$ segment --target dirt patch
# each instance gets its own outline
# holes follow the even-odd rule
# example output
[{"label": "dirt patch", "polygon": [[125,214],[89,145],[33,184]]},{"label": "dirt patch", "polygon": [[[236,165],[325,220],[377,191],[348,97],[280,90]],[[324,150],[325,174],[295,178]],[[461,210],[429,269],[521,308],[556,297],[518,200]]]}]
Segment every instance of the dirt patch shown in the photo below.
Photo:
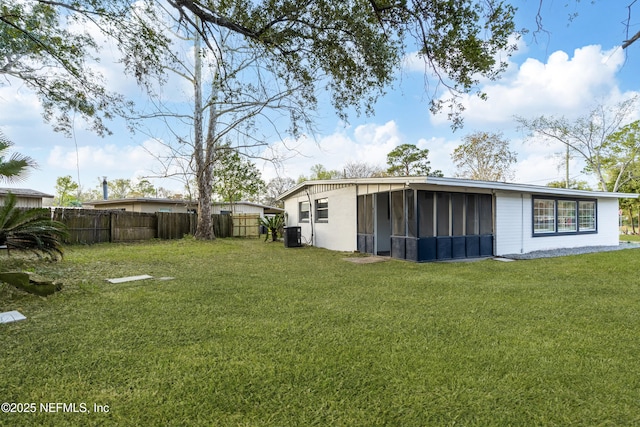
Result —
[{"label": "dirt patch", "polygon": [[367,257],[351,257],[343,258],[343,260],[354,263],[359,264],[366,264],[373,263],[382,262],[386,261],[390,259],[389,257],[373,256],[369,256]]}]

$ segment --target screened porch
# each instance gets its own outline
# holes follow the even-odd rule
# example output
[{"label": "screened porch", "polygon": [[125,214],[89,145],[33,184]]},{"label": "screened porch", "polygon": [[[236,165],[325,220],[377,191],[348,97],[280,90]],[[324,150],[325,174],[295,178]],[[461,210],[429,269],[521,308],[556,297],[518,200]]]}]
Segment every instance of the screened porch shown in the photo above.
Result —
[{"label": "screened porch", "polygon": [[358,195],[357,200],[357,247],[360,252],[381,255],[389,255],[395,258],[417,261],[428,261],[493,256],[494,221],[493,214],[493,199],[492,194],[433,191],[411,188],[401,190]]}]

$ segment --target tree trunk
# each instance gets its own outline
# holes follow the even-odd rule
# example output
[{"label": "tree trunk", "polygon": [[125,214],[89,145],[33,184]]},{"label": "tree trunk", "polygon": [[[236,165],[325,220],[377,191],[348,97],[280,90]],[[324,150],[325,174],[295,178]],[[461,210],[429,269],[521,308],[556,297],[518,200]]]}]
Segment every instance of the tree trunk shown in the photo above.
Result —
[{"label": "tree trunk", "polygon": [[212,188],[212,174],[211,172],[212,164],[209,159],[211,155],[208,142],[205,138],[203,126],[203,118],[204,112],[202,96],[202,65],[201,42],[200,35],[196,30],[194,44],[194,78],[193,82],[194,88],[194,156],[196,177],[199,197],[198,198],[198,216],[195,237],[202,240],[211,240],[215,239],[215,234],[213,229],[211,196]]}]

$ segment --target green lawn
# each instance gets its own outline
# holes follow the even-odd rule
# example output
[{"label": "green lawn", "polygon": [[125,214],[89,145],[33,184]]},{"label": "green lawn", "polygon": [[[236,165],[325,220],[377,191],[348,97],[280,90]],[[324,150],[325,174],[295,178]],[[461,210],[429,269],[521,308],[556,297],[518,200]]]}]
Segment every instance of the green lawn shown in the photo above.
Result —
[{"label": "green lawn", "polygon": [[623,242],[640,242],[640,235],[636,235],[626,234],[628,235],[621,234],[620,237],[620,241]]},{"label": "green lawn", "polygon": [[[341,260],[347,255],[314,248],[289,248],[256,240],[225,239],[210,243],[188,240],[68,248],[64,262],[28,262],[36,273],[65,282],[64,291],[47,298],[30,296],[0,284],[0,311],[20,310],[29,320],[1,325],[0,395],[5,402],[36,403],[36,414],[0,414],[0,425],[247,426],[413,426],[468,425],[620,426],[640,425],[640,252],[636,249],[560,258],[510,262],[412,263],[395,260],[376,264],[355,264]],[[144,274],[175,280],[151,280],[114,285],[104,282],[105,278]],[[64,408],[49,403],[72,403],[93,413],[63,413]],[[23,262],[0,254],[3,270]],[[94,404],[108,406],[107,413],[94,413]],[[41,404],[58,413],[45,413]]]}]

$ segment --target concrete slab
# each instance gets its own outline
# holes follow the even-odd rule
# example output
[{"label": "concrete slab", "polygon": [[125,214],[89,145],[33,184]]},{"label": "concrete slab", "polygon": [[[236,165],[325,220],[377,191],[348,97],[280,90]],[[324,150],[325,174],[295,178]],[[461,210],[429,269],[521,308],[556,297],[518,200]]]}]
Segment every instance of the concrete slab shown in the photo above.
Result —
[{"label": "concrete slab", "polygon": [[115,284],[141,280],[149,279],[153,278],[152,276],[148,275],[140,275],[136,276],[132,276],[124,277],[120,278],[106,279],[109,283]]},{"label": "concrete slab", "polygon": [[10,312],[6,312],[0,313],[0,323],[8,323],[22,320],[26,320],[26,317],[24,315],[17,311],[8,311]]},{"label": "concrete slab", "polygon": [[358,264],[367,264],[387,261],[391,258],[389,257],[375,256],[363,256],[361,257],[351,257],[343,258],[344,261],[346,261]]}]

